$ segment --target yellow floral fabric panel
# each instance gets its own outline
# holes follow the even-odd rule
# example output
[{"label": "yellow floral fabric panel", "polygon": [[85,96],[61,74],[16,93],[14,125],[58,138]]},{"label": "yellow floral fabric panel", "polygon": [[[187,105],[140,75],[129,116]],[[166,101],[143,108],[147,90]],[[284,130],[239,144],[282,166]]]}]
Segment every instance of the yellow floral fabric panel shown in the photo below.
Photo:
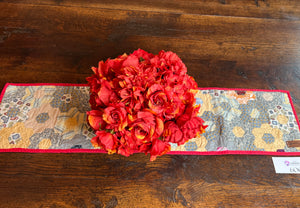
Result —
[{"label": "yellow floral fabric panel", "polygon": [[35,86],[16,86],[10,85],[7,88],[0,105],[0,141],[1,149],[16,148],[41,149],[72,149],[76,148],[89,149],[94,149],[89,140],[94,136],[86,121],[86,111],[91,110],[88,103],[89,97],[89,89],[84,86],[53,86],[49,85]]},{"label": "yellow floral fabric panel", "polygon": [[[288,96],[287,92],[269,91],[258,91],[210,89],[199,90],[196,96],[197,104],[201,105],[199,115],[205,122],[208,127],[203,135],[195,141],[191,140],[183,146],[172,145],[172,150],[185,151],[221,151],[225,150],[248,151],[292,152],[299,152],[299,148],[295,147],[291,148],[286,145],[286,141],[300,140],[299,127]],[[203,143],[206,146],[203,148]]]}]

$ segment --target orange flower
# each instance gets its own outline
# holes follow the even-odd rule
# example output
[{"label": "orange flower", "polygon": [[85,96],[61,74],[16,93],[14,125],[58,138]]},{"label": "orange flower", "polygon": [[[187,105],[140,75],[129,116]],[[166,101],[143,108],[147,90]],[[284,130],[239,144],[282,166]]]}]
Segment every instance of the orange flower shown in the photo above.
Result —
[{"label": "orange flower", "polygon": [[157,139],[153,141],[152,144],[150,151],[150,161],[154,161],[155,160],[157,156],[161,156],[161,155],[165,154],[170,151],[171,147],[169,143],[164,142],[158,139]]},{"label": "orange flower", "polygon": [[160,65],[168,70],[170,70],[176,74],[182,76],[180,75],[185,75],[187,71],[187,69],[185,65],[182,61],[176,54],[170,51],[164,52],[166,51],[162,51],[164,50],[160,51],[158,55],[160,63]]},{"label": "orange flower", "polygon": [[190,139],[194,138],[200,134],[205,132],[204,131],[207,126],[204,126],[204,122],[201,118],[197,116],[197,112],[199,111],[200,106],[195,107],[191,106],[188,106],[185,111],[185,113],[180,116],[176,121],[176,123],[181,130],[183,134],[183,137],[181,141],[180,141],[176,143],[180,145],[183,144]]},{"label": "orange flower", "polygon": [[157,114],[160,115],[162,115],[162,113],[165,109],[167,102],[168,104],[168,99],[166,94],[165,94],[163,86],[158,84],[153,84],[148,90],[146,96],[148,99],[149,100],[148,103],[149,108]]},{"label": "orange flower", "polygon": [[168,142],[177,143],[181,141],[183,137],[183,133],[182,132],[176,123],[172,121],[168,121],[165,125],[165,128],[163,133],[164,141]]},{"label": "orange flower", "polygon": [[101,82],[101,86],[98,93],[97,94],[100,101],[100,106],[106,106],[110,103],[116,102],[118,100],[117,96],[112,87],[111,83],[107,81],[102,79]]},{"label": "orange flower", "polygon": [[108,151],[109,154],[112,154],[116,152],[117,151],[118,141],[118,140],[115,135],[112,135],[111,133],[104,131],[96,131],[96,136],[92,138],[91,142],[94,147],[101,147],[105,150]]},{"label": "orange flower", "polygon": [[119,91],[121,99],[122,98],[121,102],[125,103],[126,106],[128,110],[127,111],[131,114],[133,114],[133,111],[139,111],[143,106],[144,98],[143,93],[144,89],[140,87],[134,87],[130,88],[125,88]]},{"label": "orange flower", "polygon": [[122,103],[113,103],[108,107],[104,109],[103,114],[103,120],[107,123],[106,128],[107,129],[112,129],[115,131],[122,131],[127,125],[128,124],[127,119],[127,113],[125,107],[126,106]]},{"label": "orange flower", "polygon": [[142,143],[138,141],[137,142],[133,136],[132,138],[131,132],[126,130],[123,131],[119,133],[121,133],[121,136],[119,141],[118,154],[125,155],[123,156],[128,156],[132,154],[135,150],[138,150],[138,145],[141,145]]},{"label": "orange flower", "polygon": [[192,117],[191,119],[187,120],[187,121],[181,128],[183,135],[183,140],[177,143],[180,145],[183,144],[188,140],[197,137],[200,133],[204,133],[204,131],[207,126],[205,126],[203,125],[204,121],[199,117]]},{"label": "orange flower", "polygon": [[182,100],[175,94],[172,97],[171,102],[169,102],[165,109],[164,116],[166,119],[167,120],[175,119],[181,115],[184,112],[185,106]]},{"label": "orange flower", "polygon": [[92,110],[88,112],[87,113],[87,119],[90,126],[96,131],[102,130],[105,129],[106,124],[105,121],[104,122],[102,115],[103,117],[103,111],[97,110]]},{"label": "orange flower", "polygon": [[162,118],[154,115],[151,111],[144,109],[146,110],[140,111],[138,112],[130,128],[133,137],[137,140],[141,140],[143,143],[150,142],[155,139],[159,137],[162,133],[164,128],[164,124]]}]

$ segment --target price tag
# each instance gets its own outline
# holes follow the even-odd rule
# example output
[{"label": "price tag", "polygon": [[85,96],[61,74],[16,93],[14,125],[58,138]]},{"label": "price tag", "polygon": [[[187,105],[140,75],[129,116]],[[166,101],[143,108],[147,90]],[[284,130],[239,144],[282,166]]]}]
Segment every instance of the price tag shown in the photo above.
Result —
[{"label": "price tag", "polygon": [[273,163],[275,168],[275,172],[277,173],[294,174],[300,174],[300,157],[272,157]]}]

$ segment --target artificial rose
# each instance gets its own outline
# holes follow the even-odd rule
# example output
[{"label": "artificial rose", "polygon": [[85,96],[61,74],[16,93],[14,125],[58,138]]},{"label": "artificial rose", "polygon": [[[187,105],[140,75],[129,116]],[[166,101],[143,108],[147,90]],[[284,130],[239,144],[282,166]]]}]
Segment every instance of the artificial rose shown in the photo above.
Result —
[{"label": "artificial rose", "polygon": [[101,103],[102,105],[102,103],[99,98],[97,94],[98,93],[92,92],[91,91],[90,97],[89,104],[90,102],[91,109],[98,109],[100,105]]},{"label": "artificial rose", "polygon": [[88,112],[87,113],[87,119],[90,126],[96,131],[102,130],[105,129],[106,125],[106,122],[104,121],[102,115],[103,117],[103,111],[101,110],[92,110]]},{"label": "artificial rose", "polygon": [[[122,64],[122,68],[127,69],[130,71],[126,71],[129,72],[130,72],[133,70],[133,72],[134,70],[137,74],[140,68],[139,67],[139,58],[136,56],[132,54],[130,55],[126,58]],[[126,76],[127,74],[125,70],[125,72]],[[133,69],[132,70],[131,70],[129,69]]]},{"label": "artificial rose", "polygon": [[126,111],[124,103],[113,103],[108,106],[108,107],[104,109],[103,114],[103,120],[107,123],[106,128],[107,129],[111,129],[115,131],[122,131],[127,125],[128,124],[127,119],[127,111]]},{"label": "artificial rose", "polygon": [[108,132],[104,131],[96,131],[96,136],[92,138],[91,142],[94,147],[101,147],[107,151],[108,151],[109,154],[112,154],[116,152],[117,151],[118,141],[118,140],[115,135],[112,134]]},{"label": "artificial rose", "polygon": [[98,102],[97,104],[102,107],[105,106],[106,106],[110,103],[117,102],[118,100],[118,98],[112,87],[112,83],[109,82],[103,79],[101,81],[101,86],[97,94],[98,96]]},{"label": "artificial rose", "polygon": [[202,133],[204,133],[204,131],[207,126],[205,126],[203,125],[204,121],[199,117],[193,117],[187,121],[181,128],[181,130],[183,134],[183,140],[177,143],[180,145],[183,144],[188,140],[197,137]]},{"label": "artificial rose", "polygon": [[108,59],[106,62],[100,61],[97,68],[96,67],[92,67],[92,69],[95,75],[99,78],[104,78],[108,80],[109,80],[114,77],[114,75],[113,71],[109,70],[112,68],[112,65],[117,65],[115,64],[119,61],[115,60],[117,59],[113,60]]},{"label": "artificial rose", "polygon": [[143,95],[144,89],[140,87],[133,87],[131,88],[123,88],[119,93],[121,98],[122,98],[121,102],[126,104],[125,105],[127,110],[130,114],[133,114],[133,111],[139,111],[143,107],[144,97]]},{"label": "artificial rose", "polygon": [[180,58],[174,53],[170,51],[166,52],[164,51],[160,51],[158,55],[160,63],[161,66],[166,70],[170,70],[176,74],[182,76],[186,74],[187,70],[186,66],[184,64]]},{"label": "artificial rose", "polygon": [[139,152],[146,153],[144,154],[150,153],[150,149],[151,149],[152,142],[146,142],[148,143],[143,143],[139,145],[137,151]]},{"label": "artificial rose", "polygon": [[180,127],[181,127],[189,120],[193,117],[196,117],[199,111],[200,107],[200,105],[197,106],[187,105],[184,112],[181,116],[176,119],[176,124]]},{"label": "artificial rose", "polygon": [[135,118],[133,118],[133,121],[130,128],[133,137],[137,140],[143,141],[141,142],[143,143],[150,142],[155,139],[159,137],[162,133],[164,128],[164,124],[162,118],[154,115],[151,111],[144,109],[146,110],[140,111],[138,112]]},{"label": "artificial rose", "polygon": [[154,57],[154,55],[145,51],[141,49],[139,49],[135,51],[131,54],[139,58],[140,63],[148,64],[150,63],[150,59]]},{"label": "artificial rose", "polygon": [[90,92],[98,92],[101,86],[101,82],[98,78],[98,76],[94,74],[95,75],[90,76],[92,77],[87,77],[86,80],[88,81],[90,89]]},{"label": "artificial rose", "polygon": [[176,123],[179,127],[181,130],[183,134],[182,141],[176,143],[180,144],[179,145],[183,144],[190,139],[191,139],[200,135],[198,134],[204,133],[204,131],[207,126],[204,126],[204,122],[201,118],[197,116],[197,114],[200,108],[200,106],[194,107],[196,106],[188,105],[185,110],[185,111],[181,116],[177,118]]},{"label": "artificial rose", "polygon": [[181,141],[183,136],[183,134],[182,132],[176,123],[172,121],[168,121],[165,125],[164,131],[163,134],[164,141],[168,142],[177,143]]},{"label": "artificial rose", "polygon": [[165,116],[166,120],[176,119],[178,117],[184,112],[185,106],[184,101],[179,97],[175,94],[173,94],[171,102],[169,102],[165,109],[164,114],[164,118]]},{"label": "artificial rose", "polygon": [[136,141],[134,137],[132,137],[131,132],[126,130],[123,131],[119,133],[121,134],[120,137],[119,142],[120,144],[118,148],[118,154],[125,155],[123,156],[128,156],[132,154],[133,152],[138,150],[138,146],[142,144],[141,141]]},{"label": "artificial rose", "polygon": [[150,161],[154,161],[155,160],[157,156],[161,156],[161,155],[165,154],[170,151],[171,147],[169,143],[161,141],[162,140],[156,139],[152,142],[152,145],[150,151]]},{"label": "artificial rose", "polygon": [[198,86],[196,82],[193,77],[186,75],[185,77],[184,75],[183,81],[184,85],[187,91],[188,89],[190,90],[192,89],[197,90],[198,88]]},{"label": "artificial rose", "polygon": [[160,115],[161,116],[166,107],[168,100],[167,96],[162,85],[157,84],[153,84],[148,90],[146,96],[149,101],[148,102],[148,107],[158,115]]},{"label": "artificial rose", "polygon": [[103,78],[101,77],[106,77],[108,74],[108,68],[106,64],[107,63],[105,63],[102,61],[101,60],[98,64],[98,68],[94,67],[91,68],[96,76],[96,77]]}]

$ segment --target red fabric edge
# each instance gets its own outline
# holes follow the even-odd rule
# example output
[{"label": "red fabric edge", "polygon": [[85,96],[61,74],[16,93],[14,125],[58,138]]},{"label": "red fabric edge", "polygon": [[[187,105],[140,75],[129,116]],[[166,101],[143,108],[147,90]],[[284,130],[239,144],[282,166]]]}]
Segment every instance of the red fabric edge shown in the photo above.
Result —
[{"label": "red fabric edge", "polygon": [[287,93],[290,91],[284,90],[277,90],[261,89],[254,89],[238,88],[224,88],[212,87],[202,88],[200,87],[197,89],[202,90],[229,90],[244,91],[256,91],[271,92],[278,92]]},{"label": "red fabric edge", "polygon": [[[299,156],[300,152],[279,152],[257,151],[232,151],[228,150],[226,151],[209,151],[205,152],[189,151],[172,151],[166,154],[175,155],[231,155],[229,154],[236,155],[270,155],[293,156]],[[36,149],[14,148],[9,149],[0,149],[0,152],[9,152],[44,153],[106,153],[106,150],[96,149],[40,149]],[[289,91],[283,90],[278,90],[256,89],[232,88],[207,87],[208,88],[197,88],[200,90],[229,90],[252,91],[275,92],[287,93],[294,115],[298,125],[300,131],[300,125],[298,117]],[[41,86],[39,85],[47,86],[45,85],[54,86],[88,86],[87,84],[57,83],[6,83],[0,95],[0,104],[8,86],[12,85],[15,86]]]},{"label": "red fabric edge", "polygon": [[[209,151],[205,152],[189,151],[172,151],[167,153],[167,154],[172,155],[266,155],[287,156],[299,156],[300,152],[279,152],[259,151],[233,151],[229,150],[227,151]],[[104,150],[100,149],[34,149],[16,148],[13,148],[9,149],[0,149],[0,152],[12,152],[31,153],[108,153]],[[134,152],[137,153],[139,152]]]}]

